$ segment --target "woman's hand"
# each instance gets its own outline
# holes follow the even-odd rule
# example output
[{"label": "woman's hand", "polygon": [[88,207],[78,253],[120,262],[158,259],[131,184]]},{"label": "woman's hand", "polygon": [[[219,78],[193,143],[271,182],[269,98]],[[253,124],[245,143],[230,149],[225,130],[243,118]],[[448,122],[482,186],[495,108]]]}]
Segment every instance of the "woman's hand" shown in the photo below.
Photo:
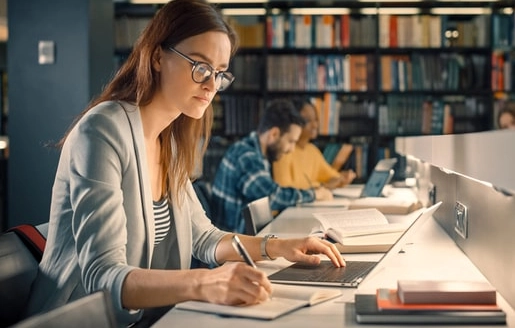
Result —
[{"label": "woman's hand", "polygon": [[355,179],[357,175],[356,174],[353,170],[345,170],[340,172],[340,187],[342,187],[351,183]]},{"label": "woman's hand", "polygon": [[292,262],[302,262],[315,265],[320,263],[320,257],[313,255],[316,254],[323,254],[327,256],[336,267],[340,267],[345,266],[345,262],[335,245],[326,240],[315,237],[305,237],[307,238],[293,239],[269,239],[266,246],[266,250],[270,257],[275,258],[281,256]]},{"label": "woman's hand", "polygon": [[267,300],[270,296],[272,289],[271,284],[265,273],[246,264],[239,262],[227,262],[226,264],[211,270],[204,270],[198,279],[198,289],[201,300],[213,303],[229,305],[249,305],[258,303]]}]

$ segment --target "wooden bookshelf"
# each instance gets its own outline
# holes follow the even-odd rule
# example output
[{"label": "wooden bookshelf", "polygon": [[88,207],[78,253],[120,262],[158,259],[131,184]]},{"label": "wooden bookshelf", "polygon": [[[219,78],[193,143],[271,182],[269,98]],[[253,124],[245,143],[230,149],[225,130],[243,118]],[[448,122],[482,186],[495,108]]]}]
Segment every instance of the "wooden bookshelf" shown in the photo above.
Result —
[{"label": "wooden bookshelf", "polygon": [[[227,17],[230,24],[237,30],[241,40],[241,46],[230,67],[236,78],[232,86],[217,97],[215,121],[213,135],[234,140],[243,136],[255,128],[260,111],[270,99],[286,96],[302,95],[311,97],[319,110],[320,122],[320,139],[316,143],[322,148],[329,144],[351,142],[367,154],[358,160],[363,180],[381,157],[394,155],[393,141],[396,136],[476,132],[494,128],[494,111],[496,95],[500,92],[513,98],[515,69],[512,64],[515,59],[513,2],[508,0],[474,2],[465,8],[468,12],[459,14],[464,7],[462,1],[439,2],[435,1],[411,2],[366,2],[335,0],[324,2],[323,7],[316,1],[271,1],[260,4],[239,3],[229,5],[244,8],[265,8],[263,15]],[[129,51],[132,38],[142,23],[158,9],[158,5],[132,5],[124,3],[116,10],[117,42],[117,55],[121,57]],[[229,4],[219,4],[222,9]]]}]

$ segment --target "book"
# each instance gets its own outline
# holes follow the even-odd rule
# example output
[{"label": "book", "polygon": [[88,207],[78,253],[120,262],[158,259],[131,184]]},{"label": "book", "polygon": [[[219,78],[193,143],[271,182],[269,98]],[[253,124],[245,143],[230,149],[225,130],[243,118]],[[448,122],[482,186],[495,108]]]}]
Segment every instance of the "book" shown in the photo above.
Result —
[{"label": "book", "polygon": [[422,207],[422,204],[415,198],[387,197],[364,197],[357,199],[351,200],[347,207],[350,209],[363,209],[374,208],[378,210],[384,214],[408,214]]},{"label": "book", "polygon": [[407,225],[400,223],[389,223],[385,216],[381,212],[374,208],[369,209],[351,210],[346,210],[312,213],[320,225],[319,229],[329,238],[333,240],[338,250],[342,253],[386,252],[398,239],[402,233],[406,230]]},{"label": "book", "polygon": [[379,310],[390,310],[419,311],[436,311],[434,310],[443,311],[501,311],[501,308],[496,303],[480,304],[456,303],[403,303],[399,297],[397,289],[379,288],[378,287],[376,295],[377,301],[377,306]]},{"label": "book", "polygon": [[492,285],[485,281],[426,280],[399,280],[397,284],[397,289],[400,300],[404,303],[434,303],[451,304],[455,303],[468,304],[496,304],[496,290]]},{"label": "book", "polygon": [[271,320],[303,307],[312,306],[338,297],[343,294],[340,289],[330,288],[304,288],[297,286],[277,284],[272,284],[273,288],[272,297],[268,300],[257,304],[245,306],[236,306],[216,304],[199,301],[188,301],[177,304],[175,309],[180,309],[238,317],[243,317],[266,320]]},{"label": "book", "polygon": [[348,208],[350,201],[349,199],[341,198],[334,198],[336,199],[328,200],[317,200],[310,202],[302,203],[298,204],[303,207],[336,207],[341,209],[346,208],[344,209]]},{"label": "book", "polygon": [[436,310],[431,311],[423,310],[414,310],[410,311],[402,310],[379,310],[377,306],[377,298],[375,294],[355,294],[355,318],[358,323],[368,323],[377,324],[381,323],[400,324],[450,324],[506,324],[506,314],[503,310],[495,311],[458,311],[444,310],[446,311]]}]

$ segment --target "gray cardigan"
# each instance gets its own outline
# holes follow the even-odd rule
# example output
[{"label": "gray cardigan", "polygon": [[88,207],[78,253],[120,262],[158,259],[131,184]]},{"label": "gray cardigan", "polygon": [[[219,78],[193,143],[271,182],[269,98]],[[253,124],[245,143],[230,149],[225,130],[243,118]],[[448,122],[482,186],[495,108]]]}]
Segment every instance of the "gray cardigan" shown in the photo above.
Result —
[{"label": "gray cardigan", "polygon": [[[139,319],[142,313],[138,310],[125,310],[121,304],[121,294],[122,284],[127,274],[135,268],[150,268],[154,244],[154,226],[151,185],[149,181],[142,125],[139,108],[124,102],[104,102],[90,110],[71,131],[63,147],[53,187],[47,244],[33,288],[28,314],[49,310],[100,289],[107,289],[111,294],[118,322],[124,326]],[[215,247],[225,233],[213,226],[205,214],[190,182],[188,182],[185,193],[180,198],[179,206],[172,206],[182,269],[189,269],[192,254],[204,262],[215,265]]]}]

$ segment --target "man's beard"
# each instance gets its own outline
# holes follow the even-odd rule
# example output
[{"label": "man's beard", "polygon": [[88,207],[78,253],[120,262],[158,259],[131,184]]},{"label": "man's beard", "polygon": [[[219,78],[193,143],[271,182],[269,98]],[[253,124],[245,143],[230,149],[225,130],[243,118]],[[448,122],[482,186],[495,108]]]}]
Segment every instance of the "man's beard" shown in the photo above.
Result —
[{"label": "man's beard", "polygon": [[270,163],[271,162],[272,163],[276,161],[282,156],[282,152],[280,148],[280,144],[279,141],[267,147],[266,152],[266,156]]}]

